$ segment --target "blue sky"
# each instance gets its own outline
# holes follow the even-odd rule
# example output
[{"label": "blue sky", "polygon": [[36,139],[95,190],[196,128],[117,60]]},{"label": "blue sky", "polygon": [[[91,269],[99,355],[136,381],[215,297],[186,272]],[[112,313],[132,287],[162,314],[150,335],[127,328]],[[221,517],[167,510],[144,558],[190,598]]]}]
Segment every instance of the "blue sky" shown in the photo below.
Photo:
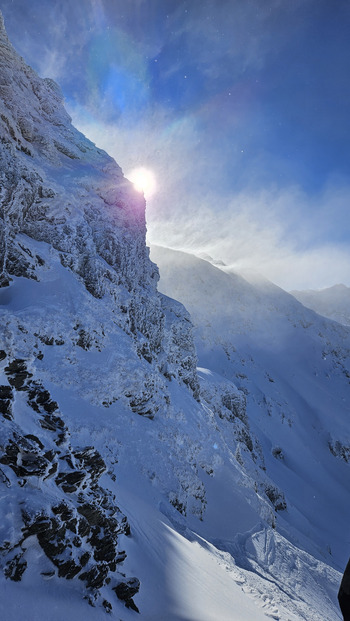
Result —
[{"label": "blue sky", "polygon": [[349,178],[350,156],[350,2],[344,0],[56,0],[0,0],[0,5],[10,39],[22,56],[43,76],[53,77],[61,85],[72,120],[88,137],[112,154],[127,174],[136,166],[150,167],[156,175],[158,190],[146,203],[149,241],[209,254],[239,268],[256,268],[285,288],[325,287],[341,281],[350,286],[350,183]]}]

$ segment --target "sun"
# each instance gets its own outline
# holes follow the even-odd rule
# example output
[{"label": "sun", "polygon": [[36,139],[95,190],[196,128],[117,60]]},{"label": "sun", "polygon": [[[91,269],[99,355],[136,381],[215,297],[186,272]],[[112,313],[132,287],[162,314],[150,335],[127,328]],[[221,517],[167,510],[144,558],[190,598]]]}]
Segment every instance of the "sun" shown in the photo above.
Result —
[{"label": "sun", "polygon": [[157,186],[156,179],[154,173],[150,169],[142,167],[133,169],[129,174],[126,175],[129,180],[133,183],[135,189],[145,195],[145,198],[149,198],[156,192]]}]

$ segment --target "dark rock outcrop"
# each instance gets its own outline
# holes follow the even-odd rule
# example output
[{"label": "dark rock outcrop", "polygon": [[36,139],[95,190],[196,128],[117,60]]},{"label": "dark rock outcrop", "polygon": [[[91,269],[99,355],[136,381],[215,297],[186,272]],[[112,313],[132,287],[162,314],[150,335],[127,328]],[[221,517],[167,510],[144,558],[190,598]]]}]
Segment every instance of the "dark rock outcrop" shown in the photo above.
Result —
[{"label": "dark rock outcrop", "polygon": [[[33,380],[33,375],[28,369],[28,360],[10,360],[5,370],[10,385],[1,386],[0,393],[5,415],[10,412],[0,446],[0,483],[15,500],[18,486],[23,489],[23,499],[19,504],[22,529],[9,539],[0,540],[0,561],[6,578],[19,582],[28,567],[26,556],[27,542],[34,538],[52,564],[58,577],[70,580],[79,579],[85,583],[89,599],[93,598],[95,606],[100,598],[99,591],[102,587],[120,583],[118,568],[126,558],[125,550],[119,548],[119,535],[130,535],[130,528],[126,516],[122,514],[112,493],[99,485],[99,479],[106,470],[105,462],[94,446],[74,447],[67,443],[70,435],[57,402],[52,399],[50,393],[41,382]],[[9,409],[18,394],[27,393],[27,403],[40,429],[40,438],[34,434],[24,434],[17,420],[20,405]],[[60,502],[48,501],[54,498],[53,492],[45,498],[45,485],[48,478],[54,482],[61,498]],[[28,486],[33,487],[34,480],[39,481],[34,505],[27,501],[25,491]],[[121,597],[126,606],[136,609],[130,589],[127,597]]]}]

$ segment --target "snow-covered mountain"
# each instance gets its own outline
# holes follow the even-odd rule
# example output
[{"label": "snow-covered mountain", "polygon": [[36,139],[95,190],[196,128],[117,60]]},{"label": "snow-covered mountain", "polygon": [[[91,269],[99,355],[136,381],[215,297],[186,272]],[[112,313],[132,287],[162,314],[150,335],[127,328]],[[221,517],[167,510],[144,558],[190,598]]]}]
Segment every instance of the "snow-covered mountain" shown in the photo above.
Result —
[{"label": "snow-covered mountain", "polygon": [[314,310],[318,313],[345,325],[350,326],[350,288],[342,284],[338,284],[329,288],[318,290],[291,291],[291,294],[305,306]]},{"label": "snow-covered mountain", "polygon": [[336,567],[345,567],[350,546],[346,545],[350,504],[348,488],[350,445],[349,415],[350,353],[350,330],[317,314],[301,305],[295,298],[266,280],[251,277],[250,281],[222,266],[217,266],[188,254],[154,246],[150,254],[160,268],[160,290],[184,303],[191,315],[195,328],[195,341],[200,365],[233,382],[246,397],[246,415],[252,434],[258,439],[263,468],[273,482],[278,510],[277,529],[295,544]]},{"label": "snow-covered mountain", "polygon": [[346,483],[350,445],[346,422],[349,375],[349,330],[320,318],[273,285],[260,288],[185,255],[186,273],[176,255],[158,252],[165,283],[169,275],[174,295],[180,299],[187,290],[188,305],[193,314],[200,367],[198,371],[192,324],[185,307],[157,290],[158,268],[151,262],[145,242],[145,203],[126,180],[117,164],[72,127],[56,83],[39,78],[12,49],[0,18],[0,251],[1,273],[0,302],[1,337],[0,352],[0,559],[1,617],[11,621],[27,618],[46,621],[116,619],[142,618],[151,621],[246,621],[267,619],[330,621],[340,617],[335,599],[347,551],[344,543],[349,495]]}]

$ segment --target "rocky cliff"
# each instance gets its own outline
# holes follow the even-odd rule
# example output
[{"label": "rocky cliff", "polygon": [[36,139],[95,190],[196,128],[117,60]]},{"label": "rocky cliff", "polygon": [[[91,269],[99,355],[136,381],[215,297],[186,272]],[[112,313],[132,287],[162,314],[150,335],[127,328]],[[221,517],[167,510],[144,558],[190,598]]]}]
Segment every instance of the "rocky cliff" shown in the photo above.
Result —
[{"label": "rocky cliff", "polygon": [[[58,259],[63,267],[68,268],[94,298],[101,299],[113,316],[116,325],[135,339],[138,354],[150,364],[154,363],[166,374],[168,367],[197,394],[196,361],[190,335],[190,324],[185,311],[175,302],[172,307],[164,297],[157,293],[158,269],[150,260],[145,241],[145,201],[124,177],[120,168],[106,153],[98,149],[73,127],[63,105],[59,87],[50,79],[40,79],[16,53],[9,42],[2,21],[0,35],[1,91],[0,138],[2,147],[0,152],[1,176],[1,280],[4,287],[15,277],[25,277],[41,282],[50,269],[50,262],[34,250],[33,243],[40,242],[50,248],[50,259]],[[93,337],[80,325],[77,332],[88,348]],[[176,358],[175,351],[180,342],[182,350],[180,358]]]},{"label": "rocky cliff", "polygon": [[[227,286],[222,299],[217,275],[210,281],[210,295],[199,305],[203,328],[198,344],[205,349],[204,363],[197,372],[192,323],[183,305],[157,291],[158,269],[151,261],[145,242],[145,200],[133,190],[118,165],[72,126],[58,87],[52,80],[39,78],[10,45],[0,18],[0,615],[9,621],[19,621],[22,617],[62,621],[63,618],[99,621],[107,612],[114,619],[132,619],[137,612],[150,621],[182,621],[183,619],[334,619],[336,586],[340,575],[328,565],[327,541],[319,540],[325,530],[309,527],[309,514],[300,518],[293,494],[300,483],[295,478],[288,423],[278,391],[270,397],[277,409],[270,412],[262,396],[270,394],[265,385],[279,387],[277,372],[267,375],[266,357],[259,362],[263,389],[255,390],[256,374],[252,359],[246,351],[234,375],[235,345],[251,301],[257,303],[255,294],[243,306],[236,286],[235,307],[241,309],[240,322],[229,323],[233,308],[227,303]],[[333,437],[332,452],[326,443],[328,459],[347,468],[348,445],[338,456],[338,434]],[[297,483],[285,497],[283,473],[289,468]],[[305,445],[311,436],[314,420],[307,409],[300,409],[307,421]],[[202,296],[195,269],[192,294]],[[254,416],[250,416],[251,401],[255,402]],[[254,308],[249,314],[253,326]]]},{"label": "rocky cliff", "polygon": [[[0,233],[1,371],[0,406],[2,419],[0,484],[11,511],[2,526],[0,546],[4,575],[19,582],[28,565],[28,547],[39,546],[53,566],[41,575],[80,579],[86,588],[86,596],[93,605],[101,589],[107,585],[129,606],[136,608],[132,599],[139,586],[137,578],[125,579],[118,569],[126,555],[118,544],[119,536],[131,534],[127,519],[118,508],[115,496],[100,484],[100,476],[108,470],[104,460],[94,446],[74,444],[65,412],[51,395],[49,386],[64,389],[71,386],[76,396],[91,404],[107,408],[118,400],[121,410],[146,417],[165,416],[170,407],[169,384],[172,380],[186,387],[191,397],[198,399],[199,389],[189,315],[182,306],[157,292],[158,269],[150,260],[145,241],[145,201],[124,177],[119,166],[73,127],[64,107],[59,87],[51,79],[41,79],[19,56],[9,42],[0,15]],[[107,611],[112,606],[108,599],[100,598]]]}]

